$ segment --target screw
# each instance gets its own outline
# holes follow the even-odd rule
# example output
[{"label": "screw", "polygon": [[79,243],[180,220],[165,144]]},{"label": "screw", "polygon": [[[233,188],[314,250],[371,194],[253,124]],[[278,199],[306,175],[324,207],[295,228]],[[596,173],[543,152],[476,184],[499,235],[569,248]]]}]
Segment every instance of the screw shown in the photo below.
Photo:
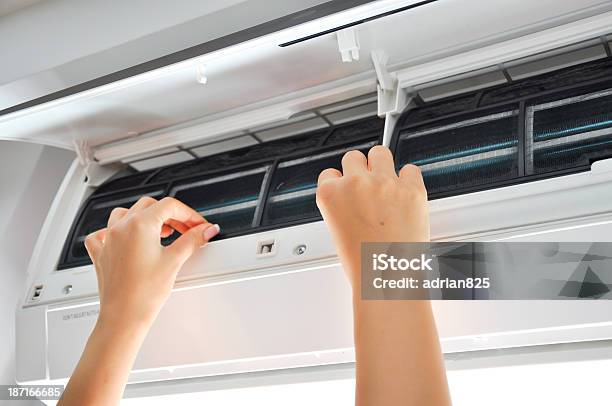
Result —
[{"label": "screw", "polygon": [[63,293],[66,294],[66,295],[71,293],[73,288],[73,286],[69,284],[70,285],[66,285],[63,289]]},{"label": "screw", "polygon": [[299,245],[294,249],[294,254],[297,255],[301,255],[305,253],[307,248],[307,246],[303,244]]}]

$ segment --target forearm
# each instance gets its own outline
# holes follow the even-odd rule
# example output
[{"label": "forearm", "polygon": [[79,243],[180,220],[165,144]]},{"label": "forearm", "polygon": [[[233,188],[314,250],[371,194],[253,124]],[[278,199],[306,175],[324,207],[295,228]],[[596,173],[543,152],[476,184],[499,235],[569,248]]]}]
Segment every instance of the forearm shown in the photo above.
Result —
[{"label": "forearm", "polygon": [[381,405],[424,405],[433,406],[450,404],[445,372],[436,328],[430,303],[426,301],[362,301],[357,293],[354,302],[354,330],[356,351],[357,383],[356,404],[360,406]]},{"label": "forearm", "polygon": [[120,402],[128,376],[140,347],[146,335],[148,328],[147,324],[137,325],[133,324],[125,325],[104,319],[99,319],[90,337],[80,360],[67,386],[63,396],[58,405],[62,406],[83,405],[116,405]]}]

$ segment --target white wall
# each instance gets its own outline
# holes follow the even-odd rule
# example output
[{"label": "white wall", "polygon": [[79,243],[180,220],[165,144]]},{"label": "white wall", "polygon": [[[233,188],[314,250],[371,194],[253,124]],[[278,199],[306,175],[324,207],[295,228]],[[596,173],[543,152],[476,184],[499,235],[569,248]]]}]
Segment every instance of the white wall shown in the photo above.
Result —
[{"label": "white wall", "polygon": [[[14,311],[24,287],[28,262],[40,228],[61,181],[74,157],[73,152],[31,144],[7,141],[0,141],[0,384],[14,384],[15,361],[14,356]],[[29,406],[28,402],[22,401],[20,405]],[[40,402],[31,402],[32,406]]]}]

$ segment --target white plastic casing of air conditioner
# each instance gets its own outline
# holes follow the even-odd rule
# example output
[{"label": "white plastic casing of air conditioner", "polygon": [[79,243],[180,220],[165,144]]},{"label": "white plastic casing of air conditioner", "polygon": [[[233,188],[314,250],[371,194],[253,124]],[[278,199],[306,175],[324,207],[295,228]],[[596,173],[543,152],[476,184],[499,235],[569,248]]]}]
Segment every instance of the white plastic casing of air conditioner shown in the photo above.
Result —
[{"label": "white plastic casing of air conditioner", "polygon": [[[80,205],[92,190],[92,185],[114,174],[113,164],[137,153],[159,150],[192,141],[197,133],[233,132],[284,119],[302,110],[378,90],[380,116],[386,117],[386,141],[400,112],[409,104],[409,92],[451,78],[607,35],[612,25],[612,7],[606,2],[592,1],[580,6],[563,1],[564,14],[548,18],[545,9],[560,3],[537,5],[527,1],[519,5],[501,1],[499,15],[494,12],[488,17],[515,20],[502,34],[490,26],[486,39],[467,39],[450,49],[440,49],[430,58],[398,60],[400,44],[390,39],[416,40],[405,25],[412,21],[410,16],[397,14],[357,26],[360,60],[366,59],[368,68],[352,68],[340,58],[356,58],[354,52],[340,53],[334,34],[297,44],[307,63],[311,55],[334,53],[344,77],[297,89],[279,81],[278,87],[292,92],[240,107],[231,117],[217,112],[207,119],[145,133],[132,139],[97,144],[90,139],[73,137],[80,155],[67,173],[46,219],[29,266],[29,283],[17,311],[17,379],[20,383],[63,382],[72,374],[98,313],[96,275],[91,265],[56,272],[58,258]],[[354,362],[351,293],[336,256],[331,239],[323,221],[213,242],[192,257],[181,271],[174,290],[147,337],[129,377],[129,383],[167,381],[188,378]],[[612,233],[612,161],[597,161],[589,172],[430,201],[432,236],[436,240],[608,241]],[[612,339],[612,303],[607,301],[439,302],[433,303],[444,352],[451,353],[581,341]],[[114,92],[129,101],[139,98],[128,85],[66,101],[0,121],[0,128],[15,129],[20,123],[54,113],[66,120],[78,120],[79,109]],[[379,2],[334,15],[335,23],[354,18],[357,12],[378,12],[399,2]],[[455,15],[461,25],[473,23],[479,6],[488,8],[484,1]],[[257,247],[261,241],[275,241],[272,254],[257,255]],[[455,12],[458,6],[450,2],[438,2],[432,12]],[[445,34],[442,26],[420,29],[432,36]],[[31,128],[35,142],[51,143]],[[147,80],[134,84],[147,92]],[[539,18],[528,19],[528,14],[545,13]],[[261,58],[268,58],[265,42]],[[307,247],[302,254],[295,248],[299,246]],[[517,15],[507,16],[511,8]],[[21,133],[14,138],[28,138]],[[215,80],[212,68],[210,82]]]}]

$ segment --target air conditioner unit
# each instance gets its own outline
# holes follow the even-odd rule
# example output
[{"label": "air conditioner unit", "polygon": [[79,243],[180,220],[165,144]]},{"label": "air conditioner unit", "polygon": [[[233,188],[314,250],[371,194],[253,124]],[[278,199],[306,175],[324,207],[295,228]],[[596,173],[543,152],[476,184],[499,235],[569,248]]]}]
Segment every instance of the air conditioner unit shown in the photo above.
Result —
[{"label": "air conditioner unit", "polygon": [[[434,240],[607,241],[612,231],[612,63],[610,49],[612,6],[608,1],[501,1],[494,4],[479,0],[469,3],[446,1],[377,1],[292,26],[290,16],[278,23],[287,27],[271,33],[268,25],[242,34],[248,39],[189,59],[153,69],[112,81],[107,76],[76,89],[4,110],[0,118],[0,135],[75,149],[79,155],[66,176],[47,216],[29,266],[29,283],[17,312],[17,380],[22,383],[66,381],[78,360],[98,313],[96,276],[82,244],[86,234],[103,226],[113,206],[129,206],[142,195],[178,197],[223,227],[221,236],[191,258],[181,271],[174,290],[145,341],[130,376],[128,389],[139,383],[149,383],[163,392],[170,384],[220,375],[349,364],[354,361],[350,291],[314,199],[317,174],[325,167],[338,167],[343,152],[381,143],[392,147],[398,168],[405,163],[420,164],[430,195],[432,234]],[[606,301],[440,302],[433,303],[443,346],[446,354],[612,338],[612,305]]]}]

